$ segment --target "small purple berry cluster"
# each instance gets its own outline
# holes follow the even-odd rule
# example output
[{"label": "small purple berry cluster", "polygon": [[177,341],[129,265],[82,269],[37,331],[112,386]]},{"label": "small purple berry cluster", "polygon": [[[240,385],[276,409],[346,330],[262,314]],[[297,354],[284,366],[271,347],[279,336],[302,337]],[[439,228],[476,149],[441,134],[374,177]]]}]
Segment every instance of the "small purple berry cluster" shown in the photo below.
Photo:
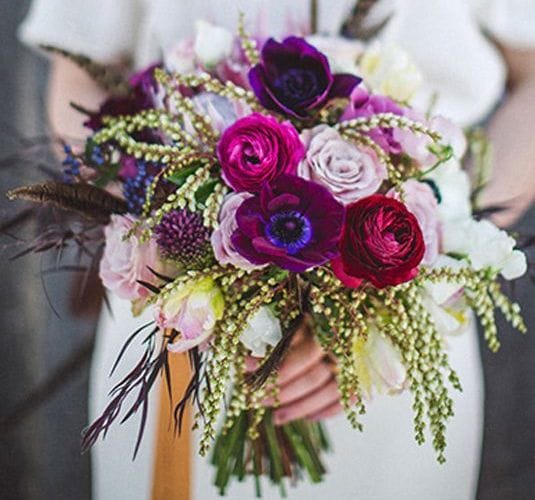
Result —
[{"label": "small purple berry cluster", "polygon": [[146,198],[146,191],[154,179],[156,175],[161,168],[158,164],[138,160],[136,163],[137,171],[136,175],[130,178],[126,178],[123,185],[123,194],[126,200],[129,213],[140,215]]},{"label": "small purple berry cluster", "polygon": [[161,221],[154,229],[156,240],[164,256],[177,261],[188,268],[197,268],[206,266],[213,257],[210,241],[210,229],[204,226],[201,213],[197,212],[191,212],[185,209],[174,210],[164,215]]}]

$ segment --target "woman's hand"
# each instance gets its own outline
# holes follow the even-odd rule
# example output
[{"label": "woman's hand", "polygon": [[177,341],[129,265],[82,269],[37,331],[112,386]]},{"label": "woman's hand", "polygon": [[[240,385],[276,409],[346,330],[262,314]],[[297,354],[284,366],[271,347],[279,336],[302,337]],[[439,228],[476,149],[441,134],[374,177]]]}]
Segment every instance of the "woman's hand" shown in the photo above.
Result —
[{"label": "woman's hand", "polygon": [[[335,377],[335,366],[332,360],[319,345],[307,330],[304,328],[295,335],[289,351],[286,355],[278,371],[278,386],[279,390],[278,399],[279,405],[274,410],[274,422],[279,425],[301,418],[322,419],[336,414],[341,411],[340,398]],[[266,399],[265,404],[271,407],[274,403],[273,399]],[[251,368],[257,364],[252,362]]]},{"label": "woman's hand", "polygon": [[534,139],[535,121],[535,50],[519,50],[500,46],[509,71],[510,91],[506,99],[492,119],[488,131],[493,150],[493,170],[487,187],[483,190],[480,201],[482,206],[505,206],[506,209],[494,215],[493,219],[500,227],[508,227],[518,220],[534,201],[535,197],[535,143]]}]

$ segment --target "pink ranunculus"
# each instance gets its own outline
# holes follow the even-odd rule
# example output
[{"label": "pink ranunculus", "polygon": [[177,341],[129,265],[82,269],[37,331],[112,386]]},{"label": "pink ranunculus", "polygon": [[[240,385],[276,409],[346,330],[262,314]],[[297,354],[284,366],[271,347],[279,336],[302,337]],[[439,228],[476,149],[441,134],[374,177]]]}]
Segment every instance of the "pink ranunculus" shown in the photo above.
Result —
[{"label": "pink ranunculus", "polygon": [[324,125],[320,125],[310,130],[306,130],[301,134],[301,138],[307,149],[305,157],[298,166],[298,175],[306,179],[322,185],[328,189],[338,201],[346,205],[376,192],[387,175],[386,167],[378,160],[376,155],[371,149],[359,147],[344,140],[336,130]]},{"label": "pink ranunculus", "polygon": [[231,240],[232,234],[237,230],[236,212],[242,202],[252,196],[250,193],[241,192],[243,193],[233,193],[228,195],[222,205],[219,216],[219,227],[211,234],[211,241],[215,257],[221,265],[231,264],[239,268],[247,270],[254,269],[260,267],[253,264],[235,250]]},{"label": "pink ranunculus", "polygon": [[100,263],[100,277],[105,287],[120,297],[132,301],[145,298],[150,294],[149,290],[138,282],[139,280],[149,282],[154,281],[154,275],[148,268],[159,269],[158,252],[156,242],[152,240],[142,244],[137,234],[125,239],[126,234],[131,230],[135,221],[131,216],[112,215],[111,221],[105,229],[105,245],[103,257]]},{"label": "pink ranunculus", "polygon": [[[440,249],[442,231],[438,213],[438,202],[431,188],[428,184],[410,179],[403,184],[404,198],[404,202],[408,209],[416,218],[421,228],[425,244],[425,254],[422,263],[428,265],[432,265],[438,257]],[[400,200],[399,194],[395,190],[391,190],[387,195]]]},{"label": "pink ranunculus", "polygon": [[[344,121],[364,117],[370,117],[373,115],[381,113],[391,113],[397,115],[404,115],[406,110],[398,105],[395,101],[385,96],[371,93],[361,85],[354,88],[350,96],[350,102],[339,120]],[[394,135],[392,128],[377,128],[371,130],[368,134],[377,144],[387,152],[394,154],[398,154],[402,151],[400,145]]]},{"label": "pink ranunculus", "polygon": [[[466,150],[467,144],[465,136],[462,130],[450,120],[440,115],[435,116],[428,121],[423,114],[414,110],[407,110],[406,116],[415,121],[422,123],[433,130],[441,134],[441,144],[452,146],[454,156],[459,159],[463,157]],[[402,129],[394,129],[393,136],[396,141],[400,144],[402,151],[418,162],[423,168],[430,167],[437,161],[436,156],[428,149],[432,142],[431,138],[425,134],[415,133],[410,130]]]},{"label": "pink ranunculus", "polygon": [[220,140],[217,149],[217,153],[222,168],[224,180],[237,191],[244,191],[252,193],[258,193],[264,183],[272,180],[282,174],[295,174],[299,161],[304,157],[304,147],[300,140],[298,133],[290,122],[279,123],[275,118],[254,113],[246,117],[239,119],[225,131]]}]

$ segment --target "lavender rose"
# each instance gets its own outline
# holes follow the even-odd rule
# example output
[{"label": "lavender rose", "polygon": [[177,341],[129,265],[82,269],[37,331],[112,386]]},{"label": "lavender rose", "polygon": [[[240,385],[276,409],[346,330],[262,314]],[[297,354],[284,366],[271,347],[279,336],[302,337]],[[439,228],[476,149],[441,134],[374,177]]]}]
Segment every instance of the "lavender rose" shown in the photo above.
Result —
[{"label": "lavender rose", "polygon": [[219,263],[223,265],[230,264],[242,269],[249,270],[260,267],[253,264],[239,253],[235,248],[231,240],[232,235],[237,228],[236,212],[239,207],[244,201],[252,196],[251,193],[241,193],[233,193],[228,195],[221,207],[219,218],[219,227],[211,234],[211,242],[215,257]]},{"label": "lavender rose", "polygon": [[358,147],[345,141],[336,130],[324,125],[320,125],[310,130],[306,130],[300,135],[307,150],[305,157],[298,167],[298,175],[304,178],[325,186],[337,200],[346,205],[376,192],[387,175],[386,167],[378,161],[377,157],[372,150]]},{"label": "lavender rose", "polygon": [[238,120],[225,131],[220,140],[217,148],[217,152],[225,181],[237,191],[244,191],[252,193],[259,192],[263,184],[282,174],[295,174],[298,164],[304,155],[304,147],[295,128],[288,122],[279,123],[275,118],[254,113]]},{"label": "lavender rose", "polygon": [[249,71],[249,81],[254,92],[263,106],[267,109],[276,111],[299,118],[306,118],[312,110],[322,106],[330,99],[338,97],[347,97],[356,85],[361,82],[361,78],[347,74],[332,74],[327,57],[303,39],[298,37],[289,37],[280,42],[270,39],[265,43],[262,49],[260,62]]}]

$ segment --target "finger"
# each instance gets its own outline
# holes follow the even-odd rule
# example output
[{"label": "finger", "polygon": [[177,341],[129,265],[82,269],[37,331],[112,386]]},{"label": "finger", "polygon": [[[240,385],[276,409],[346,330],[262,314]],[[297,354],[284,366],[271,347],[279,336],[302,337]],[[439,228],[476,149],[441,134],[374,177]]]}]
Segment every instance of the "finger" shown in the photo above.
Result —
[{"label": "finger", "polygon": [[280,389],[278,400],[279,400],[281,407],[298,400],[318,390],[325,385],[332,377],[332,371],[330,366],[322,362],[288,383]]},{"label": "finger", "polygon": [[284,386],[305,372],[309,370],[323,358],[324,352],[320,346],[314,341],[312,337],[308,337],[300,344],[290,349],[281,365],[278,374],[278,382],[280,387]]},{"label": "finger", "polygon": [[317,421],[325,419],[339,414],[343,411],[343,407],[339,401],[338,401],[333,404],[307,417],[310,421]]},{"label": "finger", "polygon": [[246,373],[251,373],[255,371],[258,368],[259,364],[259,359],[251,356],[246,356],[245,361],[245,369]]},{"label": "finger", "polygon": [[302,399],[281,408],[275,410],[274,415],[274,422],[278,425],[294,420],[303,418],[317,413],[338,401],[340,396],[338,390],[336,380],[333,380],[319,390]]}]

